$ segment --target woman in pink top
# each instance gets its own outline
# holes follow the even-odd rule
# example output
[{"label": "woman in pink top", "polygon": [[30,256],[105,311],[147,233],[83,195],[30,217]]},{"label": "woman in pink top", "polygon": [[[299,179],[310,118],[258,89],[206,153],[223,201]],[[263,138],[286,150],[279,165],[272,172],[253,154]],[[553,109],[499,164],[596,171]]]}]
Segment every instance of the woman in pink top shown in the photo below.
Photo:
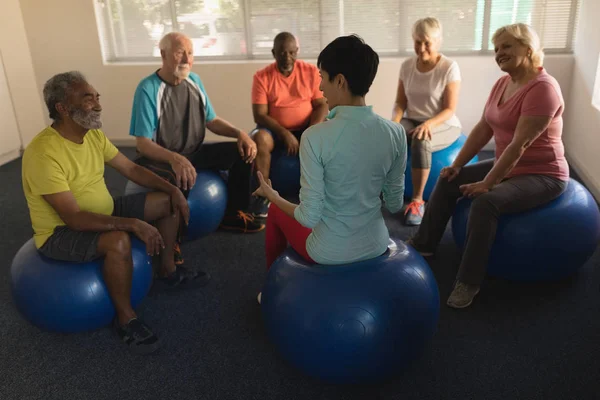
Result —
[{"label": "woman in pink top", "polygon": [[[454,288],[447,302],[450,307],[461,308],[469,306],[478,292],[485,275],[490,249],[494,241],[499,215],[520,212],[545,204],[563,193],[568,183],[569,171],[561,138],[562,134],[564,103],[559,83],[542,68],[543,54],[537,34],[527,24],[513,24],[498,29],[492,38],[495,48],[495,59],[501,70],[508,73],[496,82],[487,100],[482,118],[473,129],[453,164],[443,169],[425,211],[423,221],[418,233],[408,242],[425,256],[432,255],[444,232],[448,221],[452,215],[457,199],[464,196],[474,198],[469,216],[466,245]],[[464,166],[494,137],[496,144],[495,159]]]}]

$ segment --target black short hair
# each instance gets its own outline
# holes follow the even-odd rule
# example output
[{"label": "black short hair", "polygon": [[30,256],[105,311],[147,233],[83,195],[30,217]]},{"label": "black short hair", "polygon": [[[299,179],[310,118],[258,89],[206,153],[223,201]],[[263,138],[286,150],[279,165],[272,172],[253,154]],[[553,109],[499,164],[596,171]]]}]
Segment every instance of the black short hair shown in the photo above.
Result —
[{"label": "black short hair", "polygon": [[295,37],[292,33],[284,31],[285,32],[281,32],[275,36],[273,44],[273,48],[275,49],[284,44],[286,41],[291,40],[296,41]]},{"label": "black short hair", "polygon": [[378,70],[379,58],[378,54],[357,35],[350,35],[338,37],[326,46],[321,52],[318,57],[317,63],[318,67],[327,72],[331,81],[337,74],[342,74],[348,83],[351,94],[358,96],[365,96],[368,92]]}]

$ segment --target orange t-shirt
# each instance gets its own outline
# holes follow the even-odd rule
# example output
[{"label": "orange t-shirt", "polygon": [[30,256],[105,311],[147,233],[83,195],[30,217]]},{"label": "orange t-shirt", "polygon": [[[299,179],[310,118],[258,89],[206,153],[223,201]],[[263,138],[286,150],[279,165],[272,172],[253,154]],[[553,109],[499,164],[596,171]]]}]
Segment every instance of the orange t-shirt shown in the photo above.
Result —
[{"label": "orange t-shirt", "polygon": [[320,82],[320,75],[316,66],[300,60],[296,60],[292,73],[286,78],[278,69],[275,62],[255,73],[252,88],[252,104],[268,104],[268,115],[288,130],[296,130],[304,128],[308,125],[313,108],[312,101],[323,97],[323,93],[319,90]]}]

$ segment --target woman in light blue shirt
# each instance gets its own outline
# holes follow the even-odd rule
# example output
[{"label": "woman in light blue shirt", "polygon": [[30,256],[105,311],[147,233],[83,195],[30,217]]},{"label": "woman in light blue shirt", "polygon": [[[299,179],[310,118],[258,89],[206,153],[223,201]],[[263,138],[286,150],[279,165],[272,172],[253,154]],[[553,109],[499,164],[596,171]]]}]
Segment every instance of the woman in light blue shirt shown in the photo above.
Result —
[{"label": "woman in light blue shirt", "polygon": [[259,173],[260,186],[254,194],[266,197],[271,202],[266,230],[267,268],[290,245],[309,262],[323,264],[345,264],[381,256],[387,249],[389,234],[381,212],[381,192],[387,209],[394,214],[403,206],[404,176],[407,154],[406,134],[402,126],[377,115],[365,103],[365,97],[375,77],[379,62],[378,54],[358,36],[344,36],[334,40],[320,54],[317,62],[322,79],[320,88],[326,97],[330,110],[329,120],[311,127],[304,132],[300,145],[301,181],[300,204],[296,205],[282,198]]}]

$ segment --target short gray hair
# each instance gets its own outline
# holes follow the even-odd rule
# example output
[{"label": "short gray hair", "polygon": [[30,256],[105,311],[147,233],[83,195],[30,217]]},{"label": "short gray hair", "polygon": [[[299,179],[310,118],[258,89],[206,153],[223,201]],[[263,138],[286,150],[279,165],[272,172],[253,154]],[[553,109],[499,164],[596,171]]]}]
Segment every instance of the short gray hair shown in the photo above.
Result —
[{"label": "short gray hair", "polygon": [[428,37],[429,39],[441,41],[442,37],[442,25],[438,19],[434,17],[427,17],[418,20],[414,23],[412,33],[414,38]]},{"label": "short gray hair", "polygon": [[180,38],[188,39],[191,43],[191,39],[186,35],[182,33],[178,32],[171,32],[169,33],[168,33],[160,40],[159,45],[159,49],[162,51],[169,51],[172,47],[174,41]]},{"label": "short gray hair", "polygon": [[56,104],[61,103],[66,103],[68,95],[71,92],[73,85],[87,82],[87,80],[81,72],[77,71],[70,71],[68,72],[62,73],[55,75],[46,82],[43,89],[43,94],[44,100],[49,112],[49,117],[53,120],[60,120],[60,115],[56,109]]}]

